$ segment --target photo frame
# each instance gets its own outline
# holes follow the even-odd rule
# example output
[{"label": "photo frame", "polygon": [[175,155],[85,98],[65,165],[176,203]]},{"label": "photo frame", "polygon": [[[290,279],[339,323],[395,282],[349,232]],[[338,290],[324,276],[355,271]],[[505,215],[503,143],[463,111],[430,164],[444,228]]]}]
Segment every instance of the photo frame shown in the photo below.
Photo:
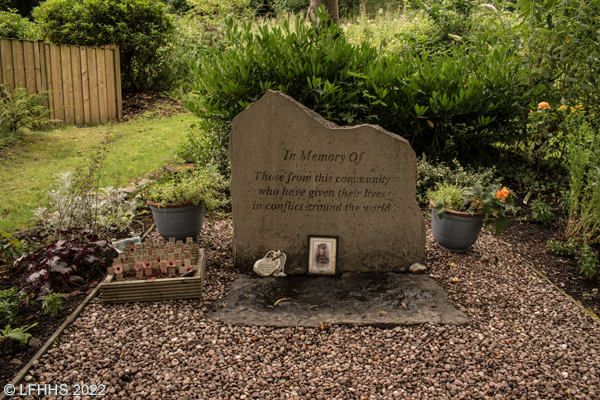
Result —
[{"label": "photo frame", "polygon": [[308,238],[308,275],[332,276],[337,274],[338,237],[332,236],[322,236],[310,235]]}]

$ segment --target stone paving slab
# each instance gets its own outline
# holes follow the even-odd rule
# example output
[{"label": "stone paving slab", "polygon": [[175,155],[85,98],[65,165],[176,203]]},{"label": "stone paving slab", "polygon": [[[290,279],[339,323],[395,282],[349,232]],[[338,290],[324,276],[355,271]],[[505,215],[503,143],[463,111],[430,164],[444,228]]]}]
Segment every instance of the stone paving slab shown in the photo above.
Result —
[{"label": "stone paving slab", "polygon": [[467,325],[470,321],[464,313],[456,309],[448,299],[445,291],[431,278],[426,275],[387,273],[361,273],[349,272],[337,277],[320,277],[300,275],[281,278],[268,277],[262,278],[255,275],[239,275],[232,283],[227,297],[215,303],[216,311],[208,314],[209,319],[239,326],[258,326],[291,327],[296,326],[313,327],[323,324],[388,327],[429,323],[434,324]]}]

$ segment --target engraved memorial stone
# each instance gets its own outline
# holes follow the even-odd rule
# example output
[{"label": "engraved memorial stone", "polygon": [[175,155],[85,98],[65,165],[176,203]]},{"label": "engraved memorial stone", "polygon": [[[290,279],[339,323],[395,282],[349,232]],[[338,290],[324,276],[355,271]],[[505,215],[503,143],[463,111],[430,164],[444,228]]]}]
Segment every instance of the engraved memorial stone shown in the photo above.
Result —
[{"label": "engraved memorial stone", "polygon": [[260,99],[234,118],[230,139],[231,189],[234,235],[234,260],[236,267],[249,271],[257,260],[273,248],[284,249],[287,259],[285,272],[295,274],[306,273],[308,263],[308,235],[333,236],[339,237],[338,272],[351,271],[380,272],[392,271],[425,261],[425,223],[415,199],[416,171],[416,156],[408,141],[378,126],[370,125],[339,127],[280,92],[269,91]]}]

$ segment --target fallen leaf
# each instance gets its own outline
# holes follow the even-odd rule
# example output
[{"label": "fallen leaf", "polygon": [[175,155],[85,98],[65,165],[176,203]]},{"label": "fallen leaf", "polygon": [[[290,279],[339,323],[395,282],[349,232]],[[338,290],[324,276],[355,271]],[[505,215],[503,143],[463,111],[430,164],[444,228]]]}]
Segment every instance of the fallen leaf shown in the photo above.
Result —
[{"label": "fallen leaf", "polygon": [[255,336],[250,339],[253,341],[258,341],[259,340],[258,337]]},{"label": "fallen leaf", "polygon": [[402,299],[405,297],[402,295],[400,295],[396,298],[398,299]]},{"label": "fallen leaf", "polygon": [[450,279],[450,282],[453,283],[457,283],[461,280],[458,279],[460,278],[454,277]]},{"label": "fallen leaf", "polygon": [[289,300],[291,300],[291,298],[282,298],[278,300],[274,303],[274,306],[276,306],[281,302]]},{"label": "fallen leaf", "polygon": [[434,127],[434,123],[430,120],[427,120],[427,122],[429,125],[429,126],[433,128]]},{"label": "fallen leaf", "polygon": [[388,313],[385,311],[379,311],[379,315],[383,315]]},{"label": "fallen leaf", "polygon": [[375,362],[376,361],[380,359],[380,355],[379,357],[378,355],[374,357]]},{"label": "fallen leaf", "polygon": [[450,267],[454,267],[455,265],[455,263],[453,262],[449,264]]},{"label": "fallen leaf", "polygon": [[407,309],[407,304],[406,303],[402,303],[402,306],[401,304],[402,308]]}]

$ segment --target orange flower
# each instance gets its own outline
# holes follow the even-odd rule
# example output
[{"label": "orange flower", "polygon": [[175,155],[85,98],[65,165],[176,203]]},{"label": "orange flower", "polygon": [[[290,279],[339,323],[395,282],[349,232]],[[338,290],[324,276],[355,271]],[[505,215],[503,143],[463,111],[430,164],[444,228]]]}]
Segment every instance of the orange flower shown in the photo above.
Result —
[{"label": "orange flower", "polygon": [[551,108],[550,105],[546,102],[540,102],[538,105],[538,109],[549,109]]},{"label": "orange flower", "polygon": [[496,192],[495,197],[500,200],[503,201],[509,196],[510,192],[506,187],[503,187],[502,189]]}]

